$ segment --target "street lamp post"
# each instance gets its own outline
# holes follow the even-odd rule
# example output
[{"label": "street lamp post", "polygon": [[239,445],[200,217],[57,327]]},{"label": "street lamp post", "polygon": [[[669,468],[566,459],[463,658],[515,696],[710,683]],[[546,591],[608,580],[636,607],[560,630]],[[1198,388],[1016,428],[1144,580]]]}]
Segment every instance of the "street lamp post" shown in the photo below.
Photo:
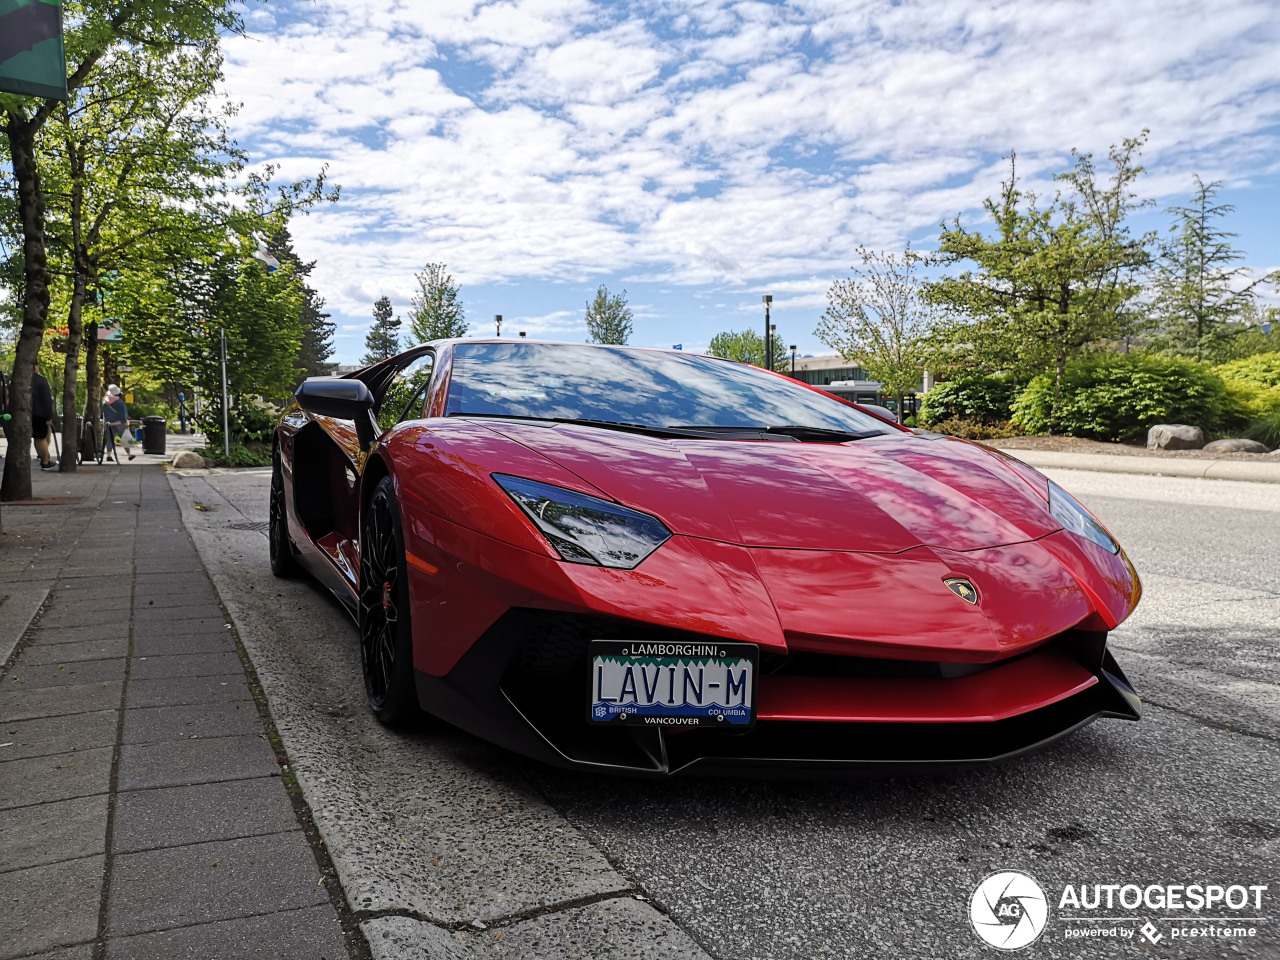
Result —
[{"label": "street lamp post", "polygon": [[795,364],[797,345],[790,345],[791,361],[791,375],[794,379],[795,369]]},{"label": "street lamp post", "polygon": [[765,368],[769,370],[773,369],[772,344],[772,328],[770,316],[771,303],[773,299],[771,295],[767,294],[762,297],[765,308]]}]

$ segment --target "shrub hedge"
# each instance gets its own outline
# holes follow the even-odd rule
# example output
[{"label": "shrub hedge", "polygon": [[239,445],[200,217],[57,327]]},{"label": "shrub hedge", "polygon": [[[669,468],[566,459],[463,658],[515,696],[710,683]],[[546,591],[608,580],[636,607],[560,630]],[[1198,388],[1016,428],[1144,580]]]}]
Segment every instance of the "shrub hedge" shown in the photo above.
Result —
[{"label": "shrub hedge", "polygon": [[1009,421],[1013,403],[1026,383],[1005,374],[991,375],[968,373],[937,384],[924,397],[919,418],[921,425],[929,426],[951,420],[963,421],[986,425],[993,425]]},{"label": "shrub hedge", "polygon": [[1102,355],[1067,365],[1055,423],[1049,422],[1054,392],[1054,377],[1045,374],[1035,378],[1013,404],[1013,422],[1031,433],[1045,433],[1052,426],[1055,432],[1107,441],[1136,442],[1144,439],[1149,428],[1157,423],[1186,423],[1200,426],[1208,433],[1215,432],[1232,413],[1225,383],[1211,368],[1188,359],[1148,353]]}]

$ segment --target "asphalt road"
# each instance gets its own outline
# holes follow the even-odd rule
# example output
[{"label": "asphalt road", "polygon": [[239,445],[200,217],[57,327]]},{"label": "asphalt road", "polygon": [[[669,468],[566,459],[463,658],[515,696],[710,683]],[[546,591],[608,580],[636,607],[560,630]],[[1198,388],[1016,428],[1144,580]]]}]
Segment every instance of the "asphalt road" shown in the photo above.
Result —
[{"label": "asphalt road", "polygon": [[[268,574],[264,534],[248,526],[266,520],[266,471],[172,478],[186,520],[262,679],[281,735],[375,957],[633,956],[747,958],[871,957],[976,957],[997,952],[979,942],[968,922],[969,897],[984,876],[1015,869],[1035,877],[1052,902],[1043,935],[1023,956],[1280,957],[1280,485],[1063,471],[1049,473],[1091,507],[1120,539],[1144,579],[1145,597],[1135,616],[1112,635],[1112,647],[1148,707],[1141,723],[1102,721],[1029,760],[953,777],[879,779],[840,783],[703,781],[641,782],[561,772],[522,760],[434,722],[409,735],[387,734],[362,708],[356,633],[335,603],[310,582],[279,583]],[[1067,884],[1267,884],[1260,909],[1229,911],[1058,909]],[[1207,935],[1228,926],[1255,929],[1256,936],[1230,940]],[[1150,919],[1154,944],[1137,932]],[[1222,924],[1221,916],[1263,918]]]}]

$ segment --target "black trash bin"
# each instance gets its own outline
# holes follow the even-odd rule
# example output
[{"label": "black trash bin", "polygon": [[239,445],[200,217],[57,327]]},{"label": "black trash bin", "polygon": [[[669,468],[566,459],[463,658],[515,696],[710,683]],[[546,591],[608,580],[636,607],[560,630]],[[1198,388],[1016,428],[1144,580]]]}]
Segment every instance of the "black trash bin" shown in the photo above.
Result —
[{"label": "black trash bin", "polygon": [[147,416],[142,419],[143,436],[142,441],[143,453],[164,455],[166,451],[166,439],[167,421],[161,416]]}]

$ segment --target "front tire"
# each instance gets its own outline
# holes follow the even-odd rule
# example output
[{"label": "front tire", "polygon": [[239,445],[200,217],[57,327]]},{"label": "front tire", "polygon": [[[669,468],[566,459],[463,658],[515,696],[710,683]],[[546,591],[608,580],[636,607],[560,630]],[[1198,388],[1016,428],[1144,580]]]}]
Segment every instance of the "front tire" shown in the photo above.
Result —
[{"label": "front tire", "polygon": [[269,503],[269,528],[268,533],[271,570],[276,577],[286,579],[296,575],[298,568],[294,553],[294,546],[288,532],[287,514],[286,510],[282,459],[278,446],[273,451],[272,465],[273,469],[270,488]]},{"label": "front tire", "polygon": [[366,511],[361,543],[361,587],[359,609],[362,667],[369,709],[380,722],[391,727],[404,726],[416,717],[419,711],[413,675],[412,634],[409,611],[404,542],[398,505],[392,478],[384,477],[377,486]]}]

